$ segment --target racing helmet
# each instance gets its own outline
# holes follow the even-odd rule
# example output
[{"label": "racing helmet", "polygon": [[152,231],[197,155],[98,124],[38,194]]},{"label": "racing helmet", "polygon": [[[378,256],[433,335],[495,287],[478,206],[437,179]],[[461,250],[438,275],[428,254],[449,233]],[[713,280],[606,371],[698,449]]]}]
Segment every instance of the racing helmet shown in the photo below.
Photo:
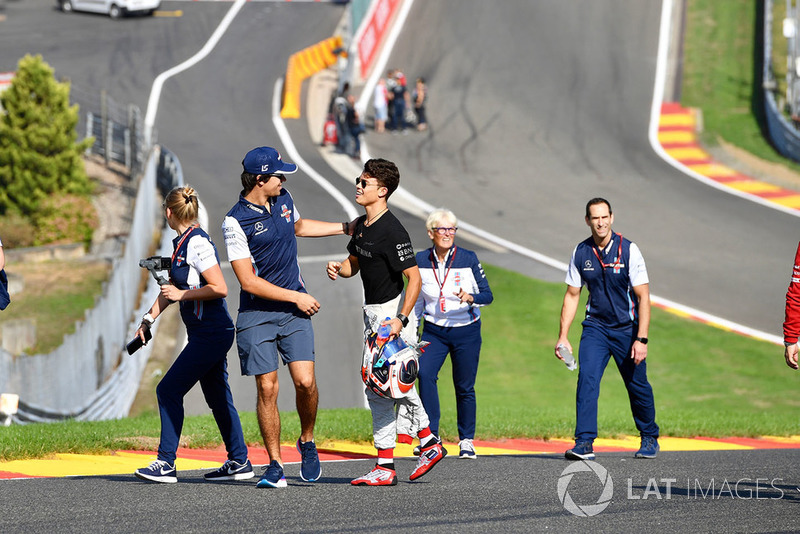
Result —
[{"label": "racing helmet", "polygon": [[413,387],[419,372],[417,351],[398,336],[380,346],[376,343],[370,343],[371,358],[367,365],[362,369],[362,379],[367,387],[381,397],[396,399],[405,397]]}]

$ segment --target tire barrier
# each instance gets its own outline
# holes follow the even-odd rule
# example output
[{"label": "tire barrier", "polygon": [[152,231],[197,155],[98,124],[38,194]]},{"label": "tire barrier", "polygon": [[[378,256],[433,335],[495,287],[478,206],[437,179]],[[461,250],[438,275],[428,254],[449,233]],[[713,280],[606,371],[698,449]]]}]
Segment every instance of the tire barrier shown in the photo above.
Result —
[{"label": "tire barrier", "polygon": [[300,118],[300,99],[303,80],[320,71],[336,63],[338,55],[345,55],[342,38],[337,35],[293,54],[288,61],[284,87],[283,104],[281,111],[281,117],[285,119]]}]

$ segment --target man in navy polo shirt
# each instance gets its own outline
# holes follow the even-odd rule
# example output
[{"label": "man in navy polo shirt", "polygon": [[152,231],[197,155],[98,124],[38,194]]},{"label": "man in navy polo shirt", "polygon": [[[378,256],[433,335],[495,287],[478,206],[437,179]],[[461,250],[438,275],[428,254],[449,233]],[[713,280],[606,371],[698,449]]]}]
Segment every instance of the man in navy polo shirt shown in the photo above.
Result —
[{"label": "man in navy polo shirt", "polygon": [[597,435],[597,408],[600,383],[604,371],[612,355],[627,388],[635,424],[641,435],[641,446],[634,456],[638,458],[655,458],[659,450],[658,440],[659,428],[655,421],[655,409],[653,393],[646,374],[646,363],[650,307],[649,281],[644,260],[637,245],[612,231],[613,215],[610,203],[602,198],[594,198],[586,204],[585,222],[591,229],[591,237],[578,244],[573,253],[566,278],[567,287],[561,311],[559,335],[555,352],[556,357],[563,360],[557,345],[564,345],[572,352],[572,347],[567,336],[577,310],[581,288],[585,283],[589,293],[579,350],[579,373],[576,398],[576,414],[575,447],[566,451],[565,457],[574,460],[594,460],[593,442]]},{"label": "man in navy polo shirt", "polygon": [[240,302],[236,324],[236,336],[242,374],[256,376],[257,392],[257,416],[263,440],[271,461],[258,483],[257,487],[286,487],[280,448],[280,420],[277,403],[278,393],[278,363],[279,357],[289,369],[297,394],[297,408],[301,425],[301,434],[296,445],[302,457],[301,476],[306,481],[318,480],[322,472],[313,438],[318,402],[318,394],[314,370],[314,337],[310,318],[320,310],[320,303],[307,292],[299,269],[296,236],[317,237],[344,234],[348,231],[348,223],[325,222],[301,218],[290,193],[282,187],[286,174],[296,173],[297,165],[282,160],[278,151],[270,147],[258,147],[248,152],[244,158],[241,179],[243,187],[238,203],[227,213],[222,226],[229,260],[241,285]]}]

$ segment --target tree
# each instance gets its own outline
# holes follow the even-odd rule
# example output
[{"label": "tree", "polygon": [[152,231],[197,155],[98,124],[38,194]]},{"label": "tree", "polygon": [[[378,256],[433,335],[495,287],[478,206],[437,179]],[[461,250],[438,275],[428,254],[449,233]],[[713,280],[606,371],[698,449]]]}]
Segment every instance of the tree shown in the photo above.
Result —
[{"label": "tree", "polygon": [[51,67],[39,55],[33,56],[27,55],[19,61],[16,75],[9,86],[0,96],[0,104],[5,112],[0,115],[0,214],[15,211],[29,217],[33,215],[43,200],[57,193],[87,195],[91,190],[91,184],[86,174],[81,154],[94,142],[93,137],[77,143],[78,105],[69,106],[70,83],[56,81]]}]

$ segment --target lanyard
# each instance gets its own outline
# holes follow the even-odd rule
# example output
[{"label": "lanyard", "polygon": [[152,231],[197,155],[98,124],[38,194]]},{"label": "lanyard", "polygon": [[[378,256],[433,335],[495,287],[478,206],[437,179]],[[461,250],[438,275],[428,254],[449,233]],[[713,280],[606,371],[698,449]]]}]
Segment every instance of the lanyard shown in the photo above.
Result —
[{"label": "lanyard", "polygon": [[439,288],[439,304],[441,312],[445,313],[445,298],[443,292],[443,288],[451,268],[456,251],[456,246],[454,245],[450,254],[450,260],[448,265],[445,270],[442,281],[439,283],[438,274],[438,267],[434,263],[435,249],[431,249],[431,263],[434,277]]},{"label": "lanyard", "polygon": [[620,262],[621,258],[621,252],[622,238],[621,234],[618,233],[614,235],[618,235],[619,239],[618,249],[616,257],[613,262],[608,264],[604,263],[601,255],[596,245],[593,246],[592,249],[594,253],[601,265],[603,269],[610,267],[614,268],[615,272],[619,272],[621,266]]},{"label": "lanyard", "polygon": [[188,228],[186,232],[182,235],[178,243],[175,248],[171,257],[171,262],[174,263],[176,258],[176,254],[181,247],[183,243],[194,229],[199,227],[199,224],[194,224]]}]

